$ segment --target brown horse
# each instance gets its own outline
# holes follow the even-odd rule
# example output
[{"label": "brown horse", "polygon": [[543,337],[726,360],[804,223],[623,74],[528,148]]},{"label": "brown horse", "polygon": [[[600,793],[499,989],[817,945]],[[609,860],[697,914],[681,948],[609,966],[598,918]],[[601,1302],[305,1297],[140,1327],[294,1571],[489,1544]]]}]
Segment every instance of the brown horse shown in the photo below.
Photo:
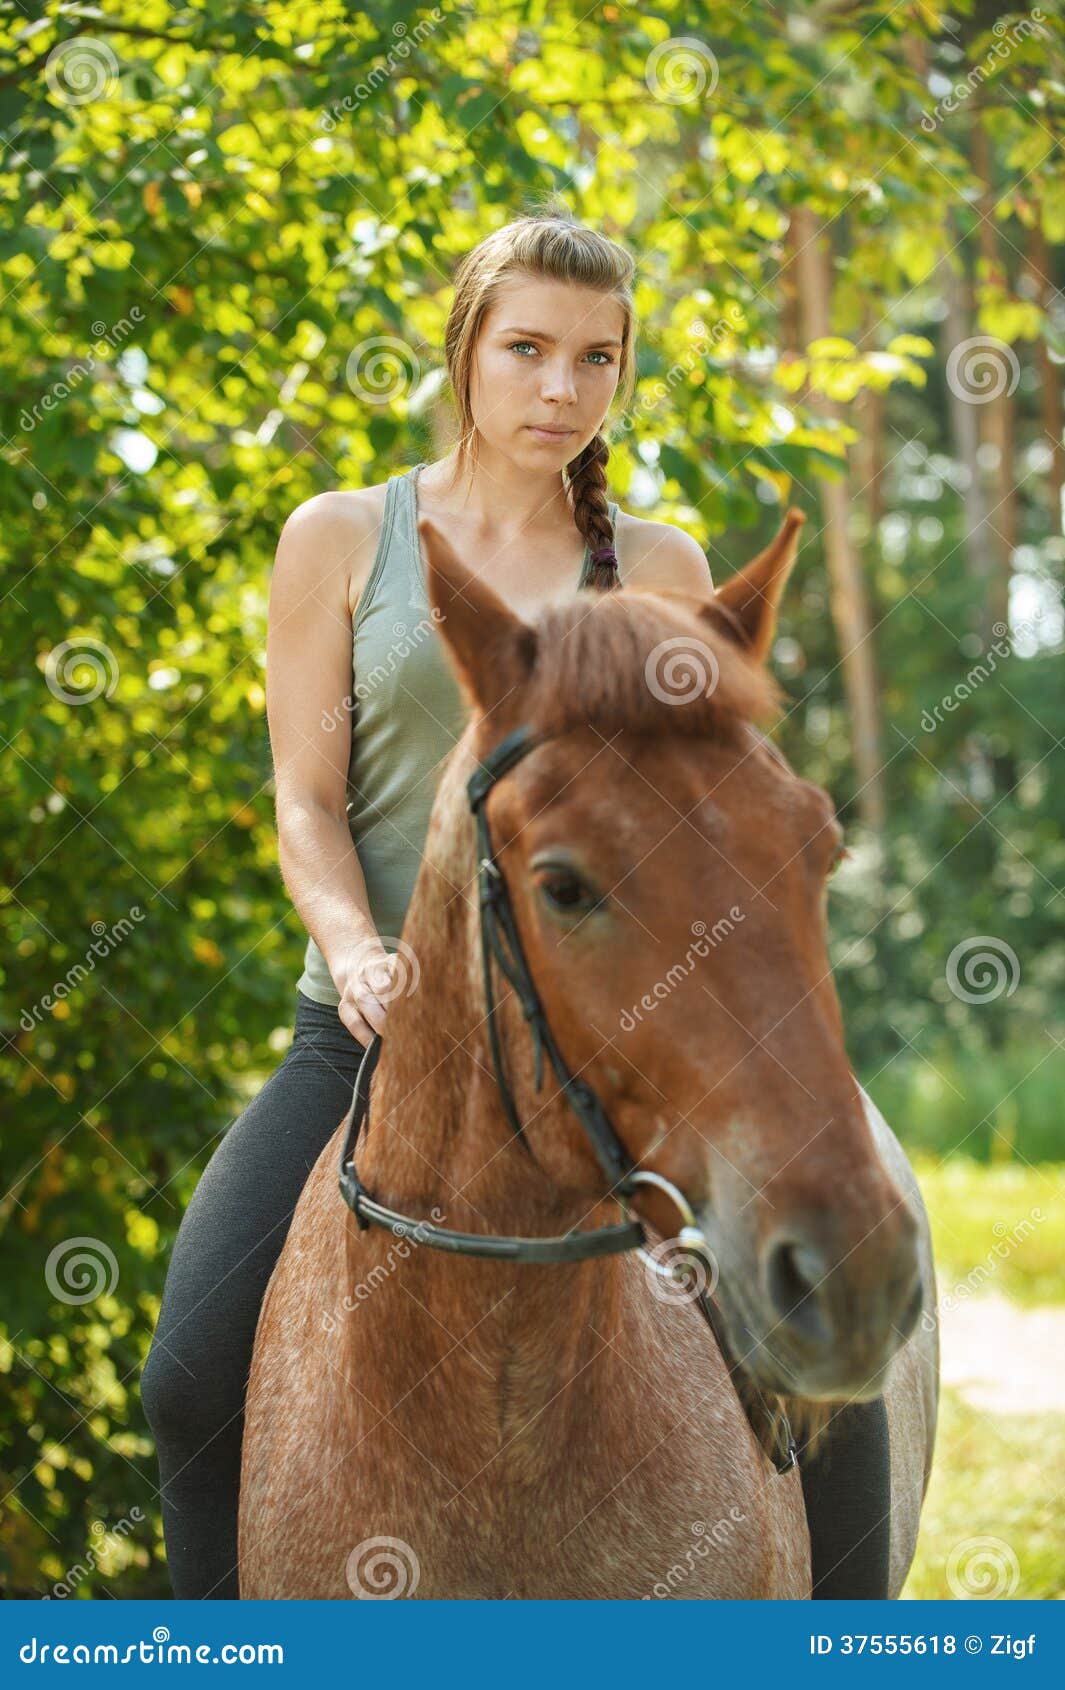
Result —
[{"label": "brown horse", "polygon": [[[486,1033],[475,846],[465,782],[503,736],[525,722],[542,741],[490,791],[486,812],[531,975],[568,1069],[592,1086],[635,1163],[667,1178],[690,1202],[712,1248],[718,1308],[750,1380],[814,1439],[844,1401],[885,1393],[892,1445],[891,1594],[897,1596],[911,1561],[931,1459],[939,1378],[928,1223],[906,1155],[849,1068],[825,938],[825,879],[839,853],[840,831],[826,792],[797,776],[753,724],[783,700],[764,664],[803,517],[791,511],[772,545],[707,600],[669,591],[577,595],[525,621],[511,613],[422,518],[428,593],[472,716],[441,777],[400,949],[418,978],[391,1003],[356,1161],[364,1186],[390,1209],[469,1232],[548,1236],[620,1220],[589,1142],[549,1068],[537,1092],[530,1035],[517,998],[496,976],[501,1045],[530,1155],[507,1124]],[[558,1266],[456,1257],[357,1222],[337,1192],[340,1128],[311,1173],[262,1307],[248,1392],[240,1514],[240,1587],[244,1598],[460,1598],[809,1597],[810,1548],[798,1468],[778,1473],[753,1434],[720,1351],[699,1313],[632,1253]],[[632,1211],[664,1240],[677,1233],[677,1212],[665,1193],[641,1186]]]}]

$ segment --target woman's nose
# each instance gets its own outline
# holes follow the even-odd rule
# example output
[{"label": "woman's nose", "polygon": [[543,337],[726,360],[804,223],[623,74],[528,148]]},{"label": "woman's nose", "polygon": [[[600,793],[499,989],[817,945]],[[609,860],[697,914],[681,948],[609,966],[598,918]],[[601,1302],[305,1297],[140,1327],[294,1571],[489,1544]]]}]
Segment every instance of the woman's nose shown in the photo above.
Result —
[{"label": "woman's nose", "polygon": [[572,400],[576,398],[576,386],[572,375],[568,368],[559,368],[545,370],[542,386],[542,394],[545,400]]}]

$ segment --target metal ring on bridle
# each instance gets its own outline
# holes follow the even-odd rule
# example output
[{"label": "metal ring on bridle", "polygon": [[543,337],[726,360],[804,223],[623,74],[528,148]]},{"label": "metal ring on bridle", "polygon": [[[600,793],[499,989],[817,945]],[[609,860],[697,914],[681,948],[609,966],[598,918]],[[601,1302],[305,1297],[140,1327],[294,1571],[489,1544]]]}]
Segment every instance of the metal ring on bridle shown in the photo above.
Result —
[{"label": "metal ring on bridle", "polygon": [[[627,1181],[631,1191],[624,1194],[618,1192],[618,1200],[627,1220],[631,1216],[628,1199],[633,1186],[642,1183],[652,1185],[671,1198],[678,1210],[683,1224],[675,1239],[663,1242],[674,1242],[683,1249],[710,1254],[710,1246],[687,1199],[680,1190],[663,1176],[650,1170],[634,1170]],[[647,1249],[640,1247],[635,1251],[660,1278],[676,1281],[679,1276],[676,1265],[663,1266]]]}]

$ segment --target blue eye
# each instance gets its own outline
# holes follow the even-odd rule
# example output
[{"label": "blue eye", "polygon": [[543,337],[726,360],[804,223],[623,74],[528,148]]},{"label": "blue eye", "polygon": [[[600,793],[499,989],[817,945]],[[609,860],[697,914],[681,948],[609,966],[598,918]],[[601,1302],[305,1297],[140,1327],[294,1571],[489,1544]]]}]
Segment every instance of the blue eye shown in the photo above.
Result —
[{"label": "blue eye", "polygon": [[[607,365],[613,364],[614,360],[608,353],[598,349],[594,349],[587,356],[603,359]],[[508,344],[508,350],[515,350],[520,347],[531,347],[535,352],[537,349],[534,344],[527,340],[524,340]]]}]

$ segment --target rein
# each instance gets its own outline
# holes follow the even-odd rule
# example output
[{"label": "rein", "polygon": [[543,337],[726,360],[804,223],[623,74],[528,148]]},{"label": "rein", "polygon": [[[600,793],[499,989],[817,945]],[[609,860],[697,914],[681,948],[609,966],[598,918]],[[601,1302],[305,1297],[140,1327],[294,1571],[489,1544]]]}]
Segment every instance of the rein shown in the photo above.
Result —
[{"label": "rein", "polygon": [[[584,1128],[604,1174],[627,1219],[622,1223],[555,1236],[532,1237],[463,1233],[404,1215],[377,1202],[360,1180],[354,1164],[355,1147],[369,1110],[370,1081],[380,1055],[381,1035],[374,1033],[360,1062],[351,1105],[341,1125],[346,1127],[338,1184],[362,1231],[374,1223],[401,1237],[451,1253],[528,1263],[576,1262],[635,1249],[661,1278],[679,1279],[676,1269],[664,1269],[646,1249],[647,1236],[641,1223],[631,1217],[628,1200],[642,1183],[663,1190],[676,1204],[683,1224],[675,1242],[695,1255],[709,1255],[709,1245],[684,1194],[661,1175],[637,1168],[592,1087],[570,1073],[554,1038],[527,963],[504,878],[493,854],[484,803],[493,785],[541,741],[525,723],[503,738],[479,764],[466,787],[477,830],[479,899],[486,1016],[498,1090],[512,1133],[527,1155],[532,1155],[506,1076],[496,1020],[491,967],[492,957],[517,994],[534,1043],[536,1092],[541,1090],[545,1049],[566,1098]],[[787,1415],[779,1411],[776,1418],[731,1351],[719,1312],[705,1288],[693,1297],[716,1340],[754,1434],[779,1473],[787,1471],[795,1464],[797,1452]]]}]

